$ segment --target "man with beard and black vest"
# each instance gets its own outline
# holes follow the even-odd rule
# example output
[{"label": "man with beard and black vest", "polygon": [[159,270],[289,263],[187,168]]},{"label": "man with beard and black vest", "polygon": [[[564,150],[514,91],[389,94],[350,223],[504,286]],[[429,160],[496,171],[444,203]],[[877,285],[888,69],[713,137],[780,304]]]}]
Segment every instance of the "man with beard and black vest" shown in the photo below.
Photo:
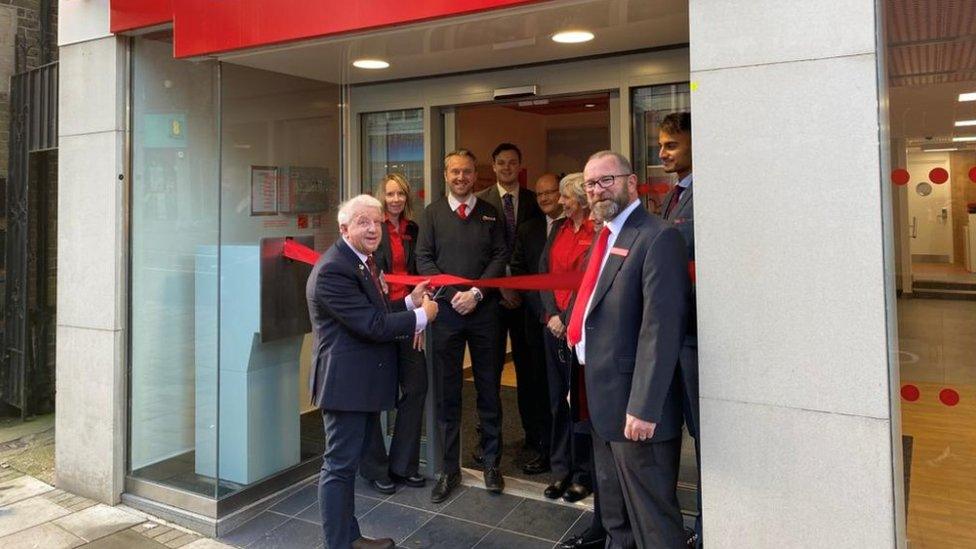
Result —
[{"label": "man with beard and black vest", "polygon": [[[477,398],[477,410],[481,427],[481,444],[484,451],[484,478],[486,489],[499,494],[504,489],[504,481],[497,465],[501,449],[500,367],[503,361],[498,357],[499,307],[497,292],[475,286],[446,287],[442,289],[440,320],[431,330],[430,350],[433,360],[438,432],[443,451],[442,465],[431,493],[431,502],[443,502],[460,483],[460,422],[465,346],[469,347]],[[469,279],[497,278],[504,275],[508,254],[503,225],[498,211],[486,201],[477,198],[472,192],[476,178],[475,157],[470,151],[460,149],[445,156],[445,179],[448,189],[447,195],[426,207],[415,252],[418,273],[422,275],[450,274]]]},{"label": "man with beard and black vest", "polygon": [[[515,290],[501,289],[501,329],[497,340],[498,354],[503,366],[507,339],[511,339],[512,359],[515,369],[518,407],[525,438],[524,449],[530,452],[529,459],[521,466],[526,474],[539,474],[549,470],[548,449],[548,418],[546,366],[531,349],[537,342],[528,340],[524,331],[526,311],[520,293]],[[492,152],[491,157],[496,183],[478,193],[478,198],[494,206],[500,214],[504,229],[508,261],[513,251],[519,228],[525,222],[543,217],[534,192],[520,186],[518,178],[522,168],[522,154],[519,148],[511,143],[501,143]]]}]

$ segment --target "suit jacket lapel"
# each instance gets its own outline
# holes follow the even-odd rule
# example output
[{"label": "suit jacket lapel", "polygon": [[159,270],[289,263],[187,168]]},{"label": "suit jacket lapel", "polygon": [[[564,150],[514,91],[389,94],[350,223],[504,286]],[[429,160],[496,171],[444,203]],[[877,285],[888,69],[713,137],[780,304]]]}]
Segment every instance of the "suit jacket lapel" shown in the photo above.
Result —
[{"label": "suit jacket lapel", "polygon": [[688,205],[691,201],[692,196],[693,192],[693,186],[692,186],[683,191],[679,199],[679,202],[675,209],[672,213],[672,218],[677,218],[681,216],[678,214],[683,214]]},{"label": "suit jacket lapel", "polygon": [[373,282],[370,274],[367,268],[347,243],[341,237],[336,243],[343,255],[350,263],[354,270],[362,280],[368,297],[381,309],[386,310],[388,305],[386,299]]},{"label": "suit jacket lapel", "polygon": [[[626,257],[611,253],[610,252],[599,278],[594,292],[590,311],[594,310],[611,286]],[[631,213],[616,239],[611,249],[619,248],[629,251],[639,232],[635,225],[641,212],[645,212],[643,208],[639,207]]]}]

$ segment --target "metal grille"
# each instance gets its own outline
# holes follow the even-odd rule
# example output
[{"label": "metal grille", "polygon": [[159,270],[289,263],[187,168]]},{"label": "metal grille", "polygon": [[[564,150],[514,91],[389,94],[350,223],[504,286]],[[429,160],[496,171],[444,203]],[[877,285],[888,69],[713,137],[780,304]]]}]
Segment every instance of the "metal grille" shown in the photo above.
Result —
[{"label": "metal grille", "polygon": [[0,373],[0,399],[20,410],[23,417],[28,415],[29,374],[31,366],[37,364],[36,345],[31,345],[31,330],[28,317],[29,257],[29,210],[30,153],[51,150],[57,148],[57,128],[58,64],[53,63],[10,77],[10,101],[11,105],[8,178],[6,188],[6,209],[7,227],[5,241],[5,262],[6,272],[4,310],[4,340],[3,367]]}]

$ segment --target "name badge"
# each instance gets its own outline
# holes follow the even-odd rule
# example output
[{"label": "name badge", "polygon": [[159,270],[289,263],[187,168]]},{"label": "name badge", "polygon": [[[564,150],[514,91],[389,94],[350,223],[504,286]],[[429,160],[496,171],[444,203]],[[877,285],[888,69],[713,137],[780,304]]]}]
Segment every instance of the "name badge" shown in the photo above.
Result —
[{"label": "name badge", "polygon": [[496,222],[497,218],[495,217],[494,217],[483,215],[482,217],[482,221],[487,222]]},{"label": "name badge", "polygon": [[610,249],[609,253],[613,255],[616,255],[622,257],[627,257],[629,251],[630,250],[622,248],[614,247]]}]

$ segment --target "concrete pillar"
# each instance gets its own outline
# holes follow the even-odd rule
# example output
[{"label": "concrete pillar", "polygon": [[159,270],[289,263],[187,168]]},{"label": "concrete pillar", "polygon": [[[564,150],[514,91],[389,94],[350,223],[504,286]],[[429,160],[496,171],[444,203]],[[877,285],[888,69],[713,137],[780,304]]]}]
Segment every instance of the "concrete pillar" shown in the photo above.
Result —
[{"label": "concrete pillar", "polygon": [[690,49],[695,167],[695,196],[701,386],[704,538],[708,547],[891,547],[905,542],[896,373],[890,378],[890,342],[893,262],[884,238],[887,206],[883,206],[883,186],[888,184],[882,153],[877,50],[878,15],[875,0],[853,0],[842,3],[795,0],[690,0]]},{"label": "concrete pillar", "polygon": [[60,2],[59,36],[60,56],[59,115],[57,347],[56,449],[55,462],[57,487],[107,503],[116,503],[123,488],[126,440],[125,298],[126,227],[125,223],[126,109],[126,52],[124,42],[108,33],[108,1],[82,2]]}]

